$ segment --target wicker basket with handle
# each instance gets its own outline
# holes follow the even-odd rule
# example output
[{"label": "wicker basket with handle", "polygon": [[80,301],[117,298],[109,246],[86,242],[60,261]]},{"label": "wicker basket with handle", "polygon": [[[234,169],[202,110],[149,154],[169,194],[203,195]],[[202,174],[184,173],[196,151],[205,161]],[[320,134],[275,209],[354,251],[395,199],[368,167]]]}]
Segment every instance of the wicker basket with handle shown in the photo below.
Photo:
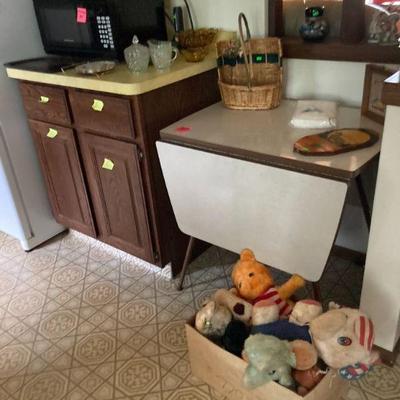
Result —
[{"label": "wicker basket with handle", "polygon": [[[225,106],[232,109],[263,110],[277,108],[280,104],[282,89],[282,68],[281,64],[282,50],[280,39],[276,38],[270,38],[252,39],[246,17],[242,12],[239,16],[240,49],[234,49],[235,45],[235,41],[222,41],[217,43],[217,48],[219,59],[219,85],[222,98]],[[244,38],[243,27],[243,23],[245,25],[247,38]],[[261,62],[254,62],[258,57],[261,57]],[[234,55],[237,50],[239,55]]]}]

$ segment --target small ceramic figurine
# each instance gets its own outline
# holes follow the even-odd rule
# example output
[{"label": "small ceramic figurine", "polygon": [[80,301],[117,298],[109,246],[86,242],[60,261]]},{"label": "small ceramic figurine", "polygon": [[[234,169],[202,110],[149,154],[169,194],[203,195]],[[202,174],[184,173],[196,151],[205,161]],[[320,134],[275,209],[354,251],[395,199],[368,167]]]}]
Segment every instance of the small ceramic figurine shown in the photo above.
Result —
[{"label": "small ceramic figurine", "polygon": [[324,7],[308,7],[305,11],[305,23],[302,24],[299,31],[303,39],[307,41],[320,41],[324,39],[328,35],[329,31],[329,25],[327,20],[323,17],[324,13]]},{"label": "small ceramic figurine", "polygon": [[369,28],[368,43],[376,43],[384,45],[396,45],[400,36],[399,31],[399,26],[400,16],[397,12],[391,13],[384,9],[379,8],[374,14],[371,22]]}]

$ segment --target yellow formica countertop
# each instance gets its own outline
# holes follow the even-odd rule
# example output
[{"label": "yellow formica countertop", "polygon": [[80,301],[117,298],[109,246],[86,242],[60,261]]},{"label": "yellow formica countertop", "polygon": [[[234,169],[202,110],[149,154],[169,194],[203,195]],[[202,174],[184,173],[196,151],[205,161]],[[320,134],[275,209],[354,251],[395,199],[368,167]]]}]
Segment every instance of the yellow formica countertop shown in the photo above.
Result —
[{"label": "yellow formica countertop", "polygon": [[14,68],[7,68],[7,73],[10,78],[46,84],[90,90],[110,93],[122,95],[139,95],[196,75],[210,70],[217,67],[215,52],[211,52],[204,61],[196,63],[189,63],[180,55],[168,71],[162,72],[157,71],[152,65],[146,73],[134,73],[130,72],[126,64],[122,63],[118,64],[114,70],[104,74],[99,77],[93,76],[83,76],[76,73],[73,69],[57,73],[45,73],[22,70]]}]

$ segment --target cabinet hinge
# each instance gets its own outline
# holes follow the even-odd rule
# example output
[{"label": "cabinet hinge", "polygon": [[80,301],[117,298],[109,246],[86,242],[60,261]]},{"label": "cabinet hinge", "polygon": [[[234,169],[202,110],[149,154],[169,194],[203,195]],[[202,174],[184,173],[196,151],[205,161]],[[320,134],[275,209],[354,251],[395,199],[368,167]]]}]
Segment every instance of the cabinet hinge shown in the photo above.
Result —
[{"label": "cabinet hinge", "polygon": [[159,257],[160,259],[159,254],[157,251],[154,251],[153,258],[154,256],[154,260],[155,262],[159,261]]},{"label": "cabinet hinge", "polygon": [[138,156],[140,161],[142,161],[144,157],[144,155],[142,151],[140,150],[138,150]]}]

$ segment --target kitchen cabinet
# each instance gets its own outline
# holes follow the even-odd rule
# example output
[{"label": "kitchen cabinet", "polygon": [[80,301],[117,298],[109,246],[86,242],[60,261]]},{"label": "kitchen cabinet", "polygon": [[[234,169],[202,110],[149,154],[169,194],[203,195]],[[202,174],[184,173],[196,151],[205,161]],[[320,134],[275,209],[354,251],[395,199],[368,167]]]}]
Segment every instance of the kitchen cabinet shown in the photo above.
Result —
[{"label": "kitchen cabinet", "polygon": [[68,108],[65,90],[61,88],[49,86],[31,84],[29,83],[21,83],[20,88],[27,114],[31,119],[50,122],[63,125],[69,125],[71,121]]},{"label": "kitchen cabinet", "polygon": [[151,261],[153,256],[146,205],[140,171],[139,151],[136,145],[123,142],[86,133],[82,133],[79,138],[93,204],[99,233],[99,239],[133,254],[143,259]]},{"label": "kitchen cabinet", "polygon": [[120,139],[133,140],[134,134],[133,117],[131,111],[130,99],[96,93],[77,90],[70,90],[69,95],[72,111],[76,124],[85,129],[91,130],[95,132]]},{"label": "kitchen cabinet", "polygon": [[73,130],[52,124],[52,125],[31,120],[30,125],[38,153],[41,165],[48,191],[50,201],[55,219],[61,224],[65,225],[91,236],[95,236],[95,231],[93,221],[78,154]]},{"label": "kitchen cabinet", "polygon": [[[178,228],[165,185],[155,145],[162,128],[220,100],[216,69],[211,69],[136,95],[124,95],[79,87],[59,86],[23,80],[20,85],[25,107],[40,160],[55,218],[65,226],[94,237],[108,244],[161,267],[171,263],[173,276],[180,272],[188,239]],[[49,75],[44,74],[44,79],[49,79]],[[61,78],[57,74],[55,82]]]}]

